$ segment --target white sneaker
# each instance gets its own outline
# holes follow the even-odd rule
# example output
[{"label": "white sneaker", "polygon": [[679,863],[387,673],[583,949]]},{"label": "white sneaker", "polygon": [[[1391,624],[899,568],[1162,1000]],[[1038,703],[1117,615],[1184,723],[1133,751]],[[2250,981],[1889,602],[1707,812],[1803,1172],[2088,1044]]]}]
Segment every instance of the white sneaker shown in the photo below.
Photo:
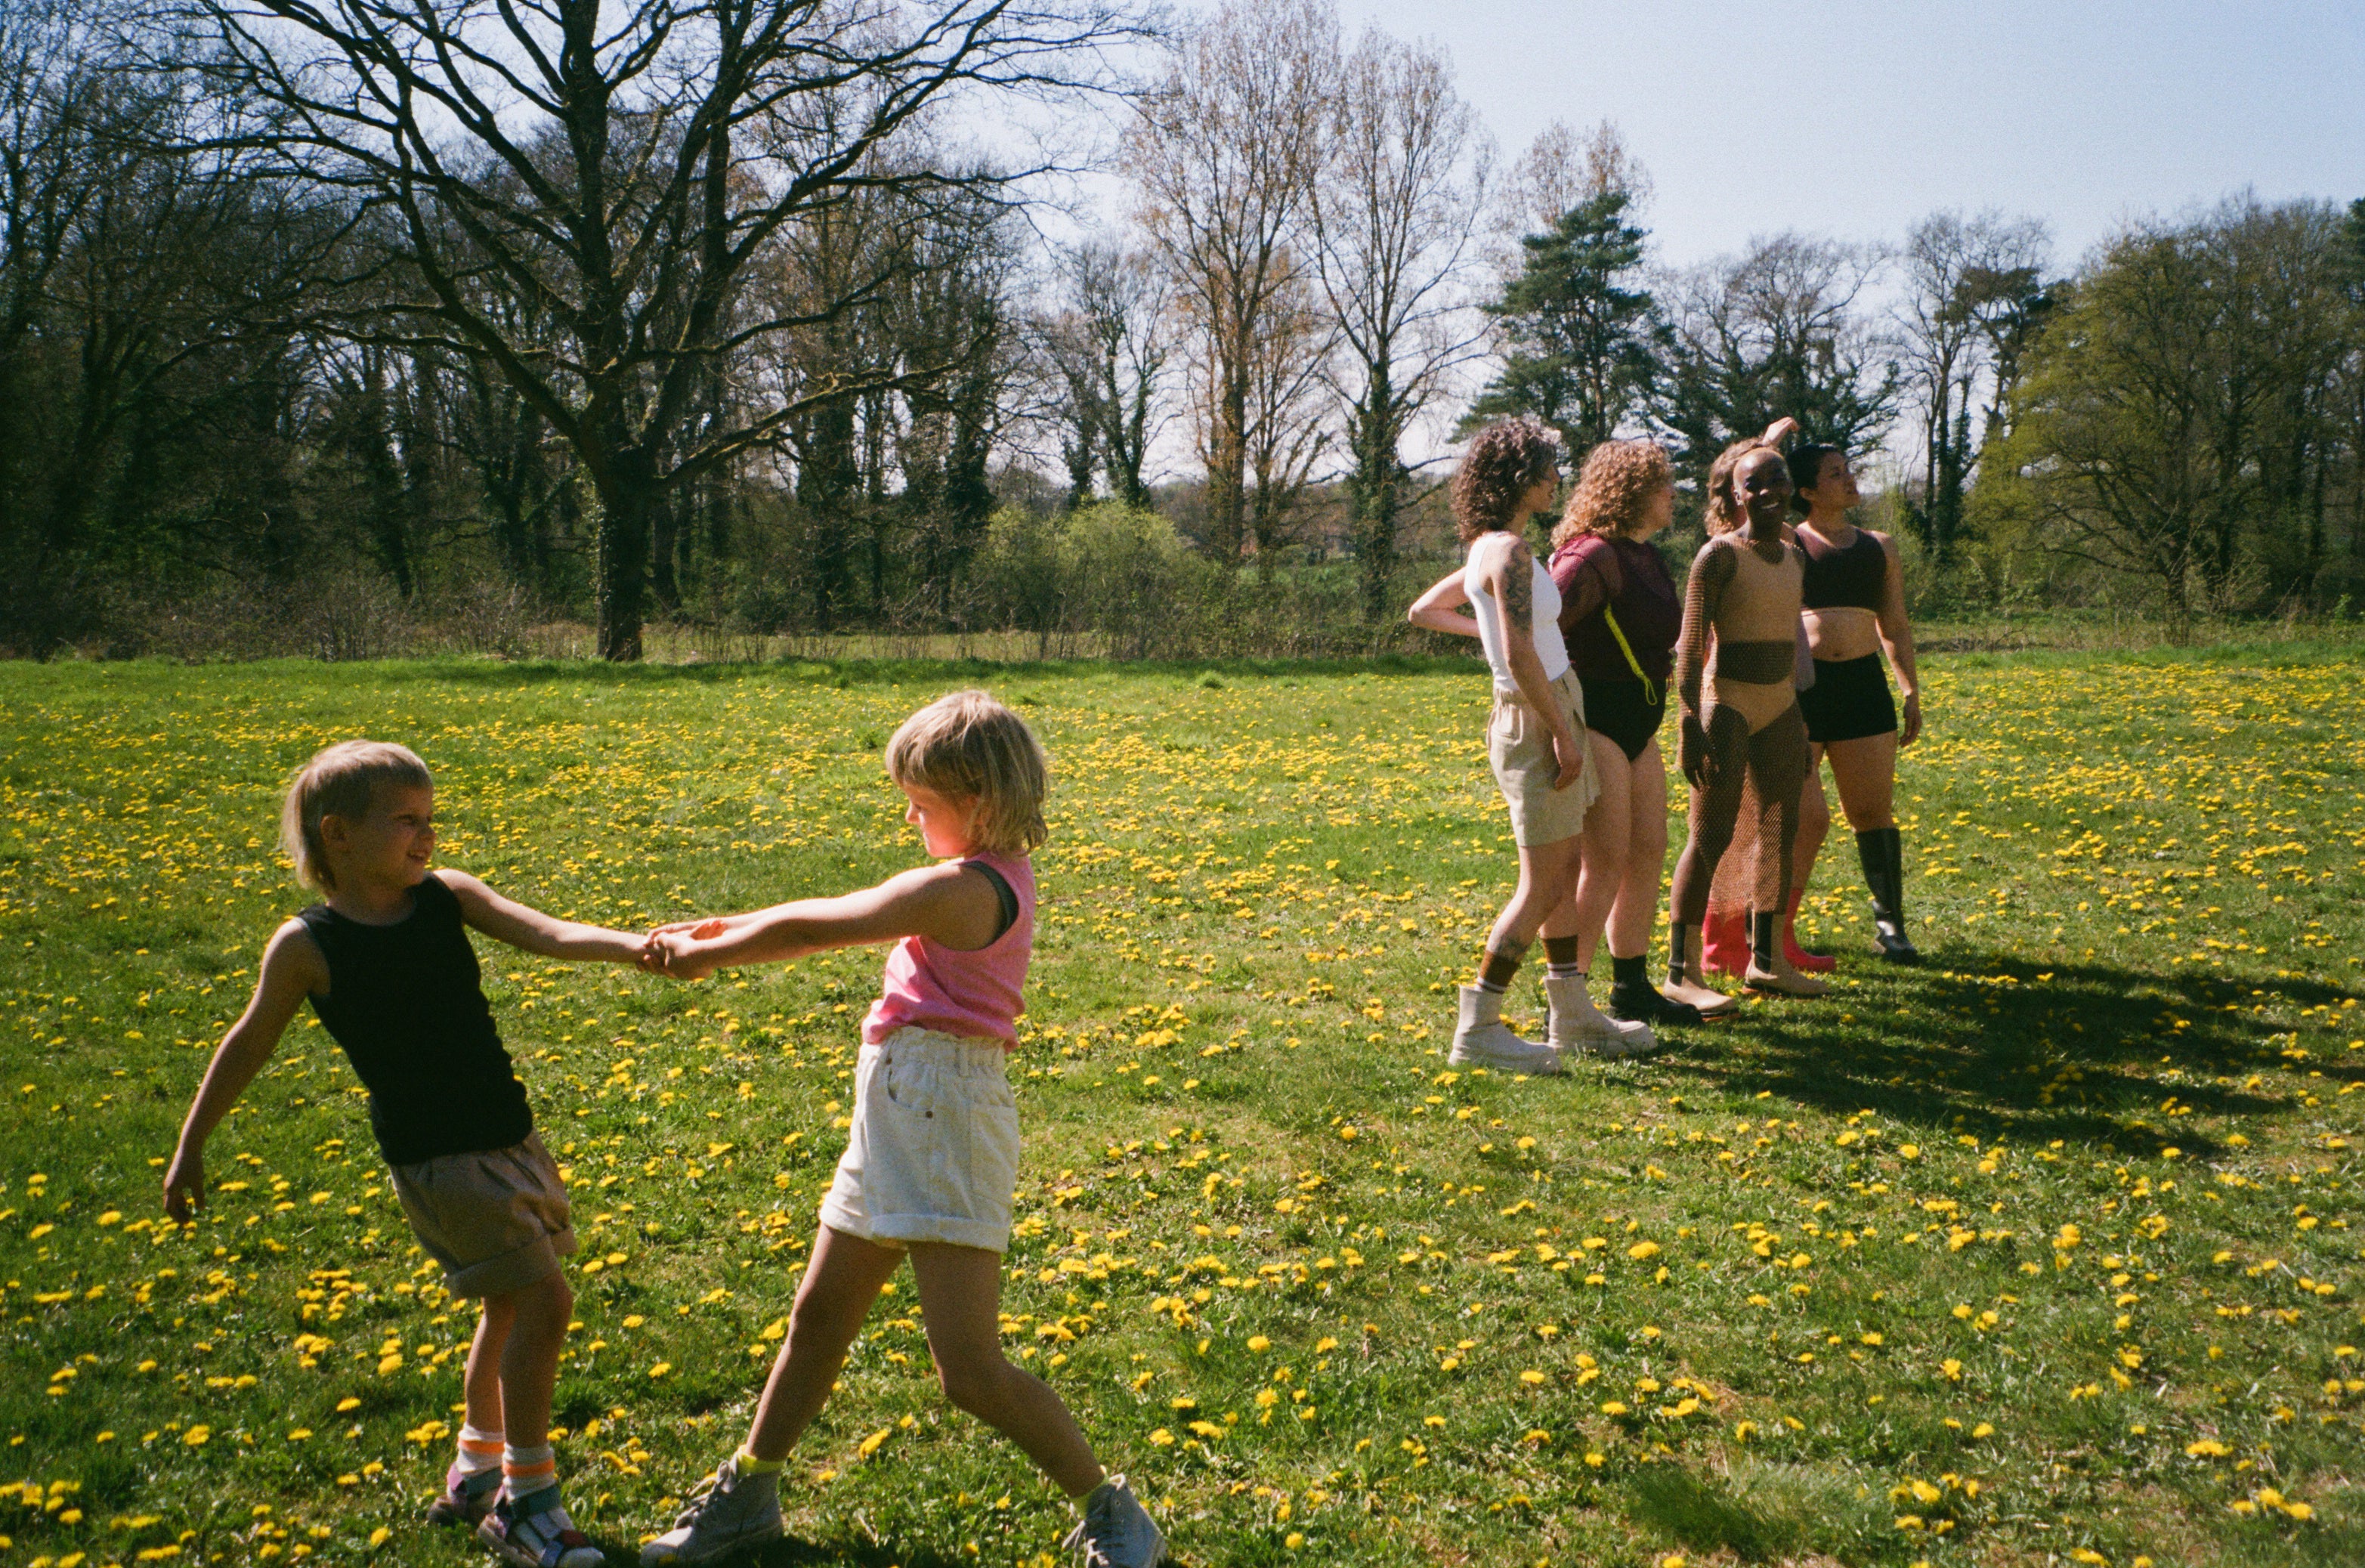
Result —
[{"label": "white sneaker", "polygon": [[1454,1066],[1481,1066],[1508,1072],[1539,1076],[1557,1074],[1563,1070],[1559,1055],[1550,1045],[1522,1039],[1500,1020],[1503,994],[1474,986],[1460,987],[1457,1028],[1447,1060]]},{"label": "white sneaker", "polygon": [[1585,976],[1557,978],[1547,975],[1545,983],[1550,1008],[1548,1043],[1560,1055],[1589,1054],[1606,1058],[1620,1058],[1643,1054],[1657,1048],[1658,1043],[1646,1023],[1615,1020],[1600,1013],[1591,1002]]},{"label": "white sneaker", "polygon": [[639,1558],[644,1568],[704,1562],[780,1538],[784,1528],[778,1497],[778,1473],[742,1476],[734,1456],[694,1488],[689,1504],[678,1517],[673,1528],[644,1544]]},{"label": "white sneaker", "polygon": [[1063,1550],[1077,1551],[1084,1568],[1153,1568],[1165,1559],[1165,1542],[1161,1534],[1122,1475],[1110,1476],[1084,1500],[1082,1518],[1062,1542]]}]

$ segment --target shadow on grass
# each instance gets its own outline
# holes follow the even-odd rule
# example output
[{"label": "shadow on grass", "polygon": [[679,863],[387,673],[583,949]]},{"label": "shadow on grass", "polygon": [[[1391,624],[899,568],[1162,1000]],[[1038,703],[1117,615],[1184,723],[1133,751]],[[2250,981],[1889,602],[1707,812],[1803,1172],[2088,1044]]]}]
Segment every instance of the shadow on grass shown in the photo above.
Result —
[{"label": "shadow on grass", "polygon": [[[2301,1049],[2330,1094],[2365,1079],[2365,1063],[2330,1054],[2257,1020],[2247,1010],[2267,988],[2252,980],[2204,972],[2155,973],[2092,963],[2044,965],[2004,951],[1955,950],[1918,969],[1892,970],[1821,1002],[1766,1002],[1732,1024],[1689,1031],[1667,1067],[1745,1094],[1763,1091],[1841,1114],[1867,1109],[1889,1120],[2023,1143],[2062,1139],[2123,1155],[2152,1157],[2171,1147],[2202,1159],[2224,1152],[2195,1123],[2203,1118],[2270,1118],[2298,1106],[2283,1093],[2248,1087],[2247,1075],[2293,1066]],[[2364,993],[2308,980],[2274,981],[2270,998],[2295,1007],[2334,1005]]]}]

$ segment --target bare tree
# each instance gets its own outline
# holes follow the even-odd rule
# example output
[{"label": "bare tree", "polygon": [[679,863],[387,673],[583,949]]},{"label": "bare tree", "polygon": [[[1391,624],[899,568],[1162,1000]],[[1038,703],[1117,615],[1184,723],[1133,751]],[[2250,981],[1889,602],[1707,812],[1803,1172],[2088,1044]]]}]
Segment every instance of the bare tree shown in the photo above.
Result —
[{"label": "bare tree", "polygon": [[[1178,308],[1192,334],[1207,478],[1207,549],[1221,561],[1237,562],[1246,541],[1252,448],[1283,446],[1251,428],[1259,402],[1259,367],[1271,351],[1301,336],[1274,330],[1267,319],[1299,277],[1301,242],[1310,186],[1317,172],[1337,66],[1337,22],[1326,0],[1273,0],[1268,5],[1228,5],[1175,49],[1163,81],[1141,100],[1126,142],[1126,167],[1137,184],[1139,219],[1172,280]],[[1267,388],[1285,386],[1293,377],[1265,375]]]},{"label": "bare tree", "polygon": [[1799,420],[1808,439],[1858,452],[1878,441],[1893,416],[1898,375],[1884,342],[1857,303],[1886,261],[1880,250],[1788,233],[1756,241],[1743,255],[1710,262],[1670,280],[1664,293],[1671,330],[1655,418],[1685,444],[1684,468],[1697,479],[1723,444],[1786,415]]},{"label": "bare tree", "polygon": [[1582,134],[1560,119],[1550,122],[1511,164],[1497,188],[1494,203],[1492,263],[1505,280],[1519,274],[1523,259],[1519,241],[1526,236],[1549,232],[1570,209],[1614,191],[1627,196],[1626,216],[1631,220],[1641,217],[1655,189],[1646,168],[1632,151],[1614,121],[1605,118]]},{"label": "bare tree", "polygon": [[1332,410],[1326,383],[1338,335],[1310,270],[1287,254],[1267,309],[1261,313],[1252,351],[1246,419],[1246,472],[1252,484],[1248,490],[1247,533],[1261,572],[1270,573],[1286,546],[1299,542],[1304,521],[1299,506],[1316,468],[1328,451]]},{"label": "bare tree", "polygon": [[1992,372],[1998,307],[2009,303],[2011,279],[2035,275],[2049,245],[2043,223],[2031,219],[2012,220],[1991,211],[1969,216],[1950,209],[1932,214],[1909,230],[1901,254],[1905,287],[1895,311],[1908,386],[1919,402],[1924,469],[1921,519],[1922,536],[1942,560],[1951,554],[1962,520],[1963,499],[1973,457],[1971,409],[1981,380]]},{"label": "bare tree", "polygon": [[1456,92],[1448,58],[1433,45],[1406,45],[1371,28],[1343,63],[1323,172],[1314,184],[1311,206],[1317,274],[1340,340],[1333,385],[1347,407],[1348,492],[1367,617],[1376,622],[1386,612],[1403,491],[1409,476],[1401,454],[1407,430],[1477,350],[1483,331],[1463,288],[1491,174],[1492,151],[1475,115]]},{"label": "bare tree", "polygon": [[1137,508],[1149,502],[1146,476],[1149,448],[1161,428],[1160,406],[1171,348],[1170,287],[1164,274],[1149,255],[1102,241],[1086,241],[1063,251],[1058,261],[1058,307],[1038,327],[1038,337],[1056,383],[1054,423],[1059,427],[1061,461],[1070,476],[1069,504],[1071,509],[1091,498],[1094,473],[1104,475],[1111,496]]},{"label": "bare tree", "polygon": [[[639,656],[652,519],[668,487],[733,458],[859,382],[849,373],[740,419],[693,426],[689,416],[712,361],[849,308],[880,286],[872,278],[792,318],[735,310],[748,270],[792,220],[885,179],[916,190],[961,184],[1006,190],[1013,176],[881,164],[873,155],[938,102],[970,89],[1059,96],[1108,84],[1104,48],[1144,36],[1143,24],[1116,0],[936,0],[893,8],[800,0],[546,0],[532,6],[436,0],[180,0],[167,10],[174,43],[197,29],[207,47],[188,61],[267,106],[222,136],[274,153],[292,171],[394,215],[399,274],[411,288],[389,336],[486,359],[574,452],[598,497],[600,652],[610,659]],[[557,329],[555,343],[520,342],[480,301],[479,280],[537,301]],[[927,379],[898,368],[895,385]]]}]

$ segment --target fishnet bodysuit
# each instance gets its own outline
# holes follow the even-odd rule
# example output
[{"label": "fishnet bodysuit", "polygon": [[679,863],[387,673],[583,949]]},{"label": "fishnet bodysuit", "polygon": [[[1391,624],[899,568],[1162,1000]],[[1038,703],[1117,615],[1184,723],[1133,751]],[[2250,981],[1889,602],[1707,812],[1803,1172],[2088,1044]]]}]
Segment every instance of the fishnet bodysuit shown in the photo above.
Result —
[{"label": "fishnet bodysuit", "polygon": [[[1678,863],[1673,890],[1673,915],[1678,925],[1698,925],[1705,918],[1717,867],[1730,846],[1747,787],[1758,803],[1753,901],[1758,910],[1782,908],[1791,883],[1799,799],[1808,768],[1808,741],[1793,683],[1802,570],[1796,548],[1784,543],[1775,562],[1745,538],[1726,535],[1704,545],[1690,575],[1676,674],[1686,716],[1696,715],[1705,741],[1696,755],[1689,736],[1685,746],[1687,776],[1696,774],[1688,842]],[[1715,680],[1703,679],[1709,634],[1717,643]]]}]

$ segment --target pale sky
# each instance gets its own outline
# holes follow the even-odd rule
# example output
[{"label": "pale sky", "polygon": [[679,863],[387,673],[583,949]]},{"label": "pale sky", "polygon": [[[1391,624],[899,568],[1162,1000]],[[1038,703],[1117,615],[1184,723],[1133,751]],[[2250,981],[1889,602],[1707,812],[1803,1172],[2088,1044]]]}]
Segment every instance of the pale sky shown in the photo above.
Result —
[{"label": "pale sky", "polygon": [[1778,0],[1748,6],[1722,0],[1336,0],[1349,38],[1372,22],[1402,38],[1431,37],[1451,50],[1462,87],[1510,158],[1556,117],[1582,129],[1605,117],[1617,122],[1657,186],[1648,221],[1666,262],[1682,264],[1741,247],[1750,236],[1792,228],[1854,240],[1890,239],[1936,207],[1996,208],[2048,221],[2064,267],[2126,217],[2202,205],[2248,185],[2266,199],[2365,196],[2365,0]]}]

